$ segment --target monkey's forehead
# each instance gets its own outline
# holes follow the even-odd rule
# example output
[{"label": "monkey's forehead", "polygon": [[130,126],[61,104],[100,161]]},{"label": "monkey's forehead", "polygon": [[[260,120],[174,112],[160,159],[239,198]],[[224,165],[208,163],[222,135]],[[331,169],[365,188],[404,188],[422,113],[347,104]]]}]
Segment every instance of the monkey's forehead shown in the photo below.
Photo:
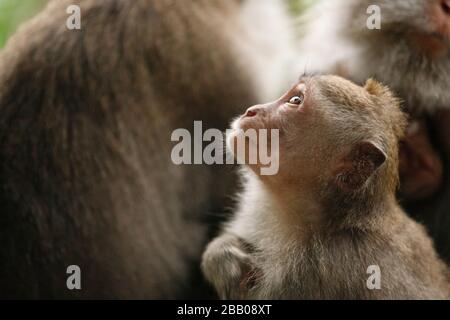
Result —
[{"label": "monkey's forehead", "polygon": [[332,103],[338,105],[357,108],[368,107],[372,107],[374,103],[373,98],[364,88],[350,81],[340,77],[331,75],[325,75],[323,76],[317,76],[310,78],[309,84],[315,88],[315,92]]}]

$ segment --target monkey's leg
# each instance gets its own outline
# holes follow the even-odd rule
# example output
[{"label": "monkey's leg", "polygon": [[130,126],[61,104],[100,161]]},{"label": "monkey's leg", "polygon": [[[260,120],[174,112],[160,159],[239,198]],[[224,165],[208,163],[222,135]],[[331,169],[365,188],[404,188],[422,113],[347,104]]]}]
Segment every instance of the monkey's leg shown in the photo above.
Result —
[{"label": "monkey's leg", "polygon": [[421,119],[412,121],[407,131],[407,135],[401,144],[400,153],[400,174],[401,182],[400,195],[407,201],[418,201],[429,197],[433,195],[438,191],[442,184],[443,178],[443,164],[440,156],[432,144],[429,133],[429,129],[426,120]]},{"label": "monkey's leg", "polygon": [[249,288],[252,284],[254,274],[256,274],[252,257],[249,251],[250,246],[241,239],[234,235],[230,234],[225,234],[220,236],[211,242],[203,255],[202,264],[202,269],[204,274],[207,279],[215,288],[218,294],[221,299],[244,299],[247,297]]}]

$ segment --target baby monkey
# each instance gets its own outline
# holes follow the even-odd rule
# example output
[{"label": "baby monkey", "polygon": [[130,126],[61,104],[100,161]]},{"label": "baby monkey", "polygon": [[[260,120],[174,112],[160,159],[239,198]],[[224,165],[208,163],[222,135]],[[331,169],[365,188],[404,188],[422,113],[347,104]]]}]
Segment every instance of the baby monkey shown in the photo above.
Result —
[{"label": "baby monkey", "polygon": [[[387,88],[371,79],[362,87],[335,76],[304,77],[276,102],[252,107],[232,124],[233,134],[229,135],[227,143],[232,153],[236,156],[236,141],[249,129],[278,129],[279,172],[274,175],[260,175],[261,161],[247,166],[243,169],[244,187],[235,217],[225,227],[223,233],[209,244],[203,256],[202,269],[208,281],[212,283],[222,299],[449,299],[450,291],[446,266],[438,257],[423,227],[408,217],[396,201],[395,194],[399,182],[398,163],[398,143],[404,134],[406,119],[399,106],[399,102]],[[251,146],[261,147],[261,142],[249,135],[246,154],[250,154]],[[376,270],[379,284],[374,288],[371,284],[372,270]]]}]

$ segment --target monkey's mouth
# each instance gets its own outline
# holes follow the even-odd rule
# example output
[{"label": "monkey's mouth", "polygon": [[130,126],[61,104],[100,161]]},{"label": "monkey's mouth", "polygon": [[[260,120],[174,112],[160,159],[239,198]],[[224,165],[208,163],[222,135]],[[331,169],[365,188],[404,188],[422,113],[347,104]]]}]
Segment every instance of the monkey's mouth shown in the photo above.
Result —
[{"label": "monkey's mouth", "polygon": [[450,47],[447,40],[440,35],[436,34],[430,35],[431,34],[425,35],[416,34],[411,37],[410,41],[412,46],[416,48],[420,53],[433,59],[447,56],[450,50]]},{"label": "monkey's mouth", "polygon": [[248,111],[246,114],[244,114],[236,120],[234,124],[238,129],[243,130],[248,130],[252,129],[256,130],[263,129],[267,129],[267,127],[264,121],[261,116],[256,116],[248,115]]},{"label": "monkey's mouth", "polygon": [[446,56],[450,51],[450,38],[446,37],[440,33],[436,32],[426,33],[422,33],[419,32],[415,33],[411,33],[409,37],[411,45],[417,49],[421,53],[432,58],[437,58]]}]

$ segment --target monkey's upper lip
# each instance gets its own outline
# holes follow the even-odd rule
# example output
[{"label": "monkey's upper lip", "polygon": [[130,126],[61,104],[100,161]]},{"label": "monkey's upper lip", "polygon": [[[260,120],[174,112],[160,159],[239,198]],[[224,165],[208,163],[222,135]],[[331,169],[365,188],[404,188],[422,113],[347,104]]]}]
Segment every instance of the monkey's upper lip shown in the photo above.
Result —
[{"label": "monkey's upper lip", "polygon": [[[247,129],[242,127],[250,127],[252,126],[248,126],[249,123],[251,123],[255,121],[255,119],[253,118],[246,117],[246,116],[244,113],[236,122],[236,126],[241,129]],[[247,125],[247,126],[244,125],[247,124]]]},{"label": "monkey's upper lip", "polygon": [[246,114],[244,114],[239,117],[239,122],[251,122],[255,123],[256,122],[260,122],[262,119],[263,118],[259,115],[253,116],[249,116]]}]

